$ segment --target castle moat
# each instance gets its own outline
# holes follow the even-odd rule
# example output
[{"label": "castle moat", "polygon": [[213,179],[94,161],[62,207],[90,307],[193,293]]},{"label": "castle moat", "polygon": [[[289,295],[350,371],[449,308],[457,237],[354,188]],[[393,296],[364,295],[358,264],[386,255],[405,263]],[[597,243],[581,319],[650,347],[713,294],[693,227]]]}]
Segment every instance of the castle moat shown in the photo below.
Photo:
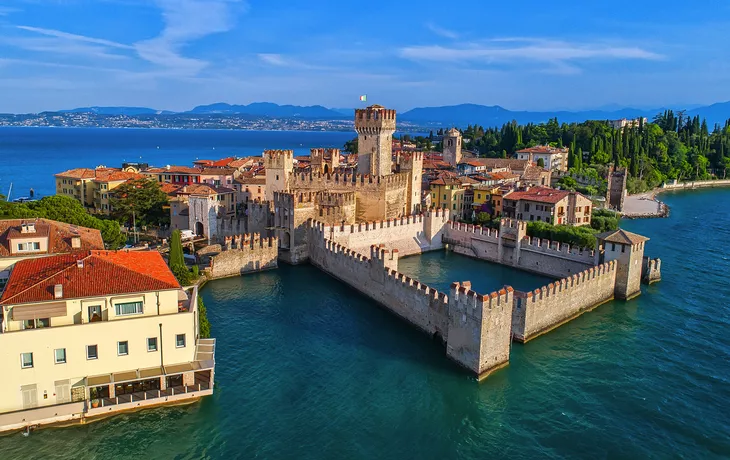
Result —
[{"label": "castle moat", "polygon": [[[215,395],[190,406],[162,408],[127,414],[87,425],[0,437],[1,458],[275,458],[279,459],[400,458],[670,458],[724,458],[730,454],[728,362],[730,346],[726,333],[730,324],[728,271],[730,264],[725,245],[730,238],[730,214],[715,212],[716,204],[730,201],[729,190],[709,190],[665,196],[673,211],[668,219],[624,222],[626,229],[651,237],[652,252],[665,261],[661,284],[642,287],[643,295],[629,302],[612,301],[524,345],[513,343],[509,365],[480,384],[444,355],[442,346],[347,286],[312,266],[281,266],[276,270],[211,282],[202,289],[218,348]],[[399,270],[442,291],[454,280],[470,280],[477,291],[488,292],[509,283],[517,289],[535,289],[551,279],[449,253],[435,252],[401,259]],[[703,222],[703,238],[691,229],[700,218]]]}]

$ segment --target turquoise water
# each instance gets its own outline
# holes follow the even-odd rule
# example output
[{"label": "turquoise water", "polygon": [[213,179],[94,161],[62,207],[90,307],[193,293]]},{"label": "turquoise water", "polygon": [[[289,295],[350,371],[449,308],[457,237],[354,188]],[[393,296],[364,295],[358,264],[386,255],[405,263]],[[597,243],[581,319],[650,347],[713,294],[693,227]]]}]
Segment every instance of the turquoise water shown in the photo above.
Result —
[{"label": "turquoise water", "polygon": [[[307,265],[209,283],[203,290],[217,344],[216,394],[193,406],[149,410],[79,427],[35,431],[28,439],[19,435],[0,438],[0,459],[54,458],[72,459],[203,458],[321,459],[420,458],[478,459],[563,458],[633,459],[642,458],[727,458],[730,454],[730,315],[728,311],[730,262],[726,247],[730,237],[730,189],[663,195],[673,210],[669,219],[630,221],[624,227],[650,237],[648,253],[663,260],[663,282],[643,289],[643,295],[634,301],[609,303],[526,345],[513,345],[510,366],[478,384],[445,357],[443,348],[338,282]],[[450,255],[430,254],[403,260],[404,269],[445,286],[453,280],[471,279],[476,287],[541,283],[544,279]]]}]

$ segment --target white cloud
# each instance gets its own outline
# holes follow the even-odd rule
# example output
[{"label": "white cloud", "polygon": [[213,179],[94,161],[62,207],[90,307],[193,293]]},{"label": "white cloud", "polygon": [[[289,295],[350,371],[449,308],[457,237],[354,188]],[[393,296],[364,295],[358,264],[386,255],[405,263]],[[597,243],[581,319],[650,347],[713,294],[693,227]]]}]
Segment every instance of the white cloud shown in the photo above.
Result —
[{"label": "white cloud", "polygon": [[429,30],[435,34],[447,38],[452,39],[458,39],[459,35],[455,32],[438,26],[432,23],[427,23],[426,26]]},{"label": "white cloud", "polygon": [[23,30],[37,33],[43,35],[54,37],[70,41],[76,41],[100,45],[108,47],[123,49],[133,49],[132,46],[112,41],[63,32],[56,30],[20,25],[16,28]]},{"label": "white cloud", "polygon": [[140,57],[152,63],[166,68],[181,76],[194,76],[209,64],[206,60],[184,57],[181,50],[190,42],[212,34],[226,32],[233,27],[234,20],[231,5],[237,4],[238,9],[245,8],[246,4],[235,0],[156,0],[156,4],[162,9],[162,14],[165,26],[161,34],[155,38],[136,43],[135,47]]},{"label": "white cloud", "polygon": [[264,63],[276,66],[286,66],[288,65],[285,59],[279,54],[261,53],[257,55],[260,60]]},{"label": "white cloud", "polygon": [[598,59],[629,60],[662,60],[665,56],[634,46],[623,46],[598,43],[589,43],[575,44],[562,41],[509,37],[488,40],[484,42],[471,43],[448,47],[437,45],[404,47],[399,50],[400,57],[421,61],[459,62],[464,61],[490,63],[540,63],[552,65],[555,73],[574,73],[577,69],[567,63],[581,60]]}]

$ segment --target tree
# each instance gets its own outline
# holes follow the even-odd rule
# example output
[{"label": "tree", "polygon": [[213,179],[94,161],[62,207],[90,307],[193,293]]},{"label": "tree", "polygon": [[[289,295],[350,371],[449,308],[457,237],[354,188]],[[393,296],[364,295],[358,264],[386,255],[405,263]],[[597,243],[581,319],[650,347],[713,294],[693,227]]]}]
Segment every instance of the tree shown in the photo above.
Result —
[{"label": "tree", "polygon": [[106,247],[110,249],[117,249],[126,243],[126,236],[122,233],[118,223],[111,220],[104,220],[90,215],[78,201],[70,197],[62,196],[47,196],[36,202],[16,203],[0,201],[0,218],[11,219],[43,218],[99,230]]},{"label": "tree", "polygon": [[537,161],[537,166],[543,168],[545,167],[545,163],[543,158],[539,158]]},{"label": "tree", "polygon": [[111,194],[110,204],[112,209],[112,215],[122,223],[131,223],[135,219],[137,225],[153,225],[157,226],[168,225],[170,221],[169,213],[164,209],[168,202],[168,197],[155,179],[146,179],[131,180],[124,183],[113,190]]},{"label": "tree", "polygon": [[349,153],[356,154],[358,153],[358,142],[357,138],[356,138],[345,142],[345,143],[343,147],[345,151]]},{"label": "tree", "polygon": [[191,284],[191,275],[185,264],[183,250],[181,240],[181,234],[180,230],[174,230],[171,236],[170,243],[169,258],[168,263],[171,270],[182,286]]},{"label": "tree", "polygon": [[211,326],[209,321],[207,317],[207,310],[205,305],[201,296],[197,297],[198,304],[199,332],[201,338],[209,338],[211,331]]}]

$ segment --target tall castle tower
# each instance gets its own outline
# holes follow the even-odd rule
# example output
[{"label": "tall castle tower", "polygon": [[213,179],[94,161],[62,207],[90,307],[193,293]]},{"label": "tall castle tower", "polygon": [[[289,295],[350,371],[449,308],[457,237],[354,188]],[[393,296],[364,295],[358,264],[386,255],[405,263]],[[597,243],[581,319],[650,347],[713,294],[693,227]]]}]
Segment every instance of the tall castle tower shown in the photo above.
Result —
[{"label": "tall castle tower", "polygon": [[263,155],[264,159],[266,183],[265,188],[265,199],[271,202],[274,198],[274,192],[288,192],[290,188],[290,178],[293,173],[293,158],[294,154],[292,150],[265,150]]},{"label": "tall castle tower", "polygon": [[444,161],[455,167],[462,160],[462,136],[459,130],[455,128],[450,128],[443,136],[443,157]]},{"label": "tall castle tower", "polygon": [[383,176],[390,175],[392,171],[392,137],[396,128],[396,110],[387,109],[379,105],[373,105],[364,109],[355,109],[355,129],[358,134],[358,160],[357,173],[375,176]]}]

